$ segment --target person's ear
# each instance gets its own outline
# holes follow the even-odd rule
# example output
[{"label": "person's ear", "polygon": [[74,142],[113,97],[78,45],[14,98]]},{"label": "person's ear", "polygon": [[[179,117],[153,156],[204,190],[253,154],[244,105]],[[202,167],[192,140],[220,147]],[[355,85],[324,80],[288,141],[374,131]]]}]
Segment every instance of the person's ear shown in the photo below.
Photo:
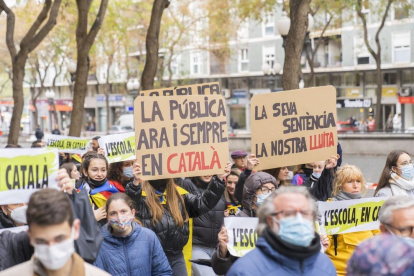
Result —
[{"label": "person's ear", "polygon": [[85,169],[82,169],[83,176],[88,177],[88,175]]},{"label": "person's ear", "polygon": [[135,213],[136,213],[135,209],[132,209],[132,213],[135,218]]},{"label": "person's ear", "polygon": [[33,236],[31,235],[30,228],[26,230],[26,232],[29,238],[30,245],[34,246],[35,242],[34,244]]},{"label": "person's ear", "polygon": [[271,216],[268,216],[266,219],[267,222],[269,227],[272,229],[273,228],[273,224],[274,222]]},{"label": "person's ear", "polygon": [[75,219],[73,223],[73,239],[76,240],[79,238],[80,232],[80,221],[79,219]]},{"label": "person's ear", "polygon": [[380,222],[380,227],[379,228],[382,234],[384,234],[389,233],[388,229],[381,223]]},{"label": "person's ear", "polygon": [[7,207],[6,206],[8,205],[2,205],[1,208],[2,212],[6,215],[7,215]]}]

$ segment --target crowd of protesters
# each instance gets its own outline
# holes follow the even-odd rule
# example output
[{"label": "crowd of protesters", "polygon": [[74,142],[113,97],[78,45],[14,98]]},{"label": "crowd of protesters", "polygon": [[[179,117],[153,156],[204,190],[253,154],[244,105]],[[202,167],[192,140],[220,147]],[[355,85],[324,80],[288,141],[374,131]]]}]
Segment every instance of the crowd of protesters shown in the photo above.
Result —
[{"label": "crowd of protesters", "polygon": [[[338,142],[337,154],[327,159],[299,165],[293,168],[285,166],[261,171],[255,170],[261,159],[240,149],[231,153],[232,162],[228,162],[219,175],[202,175],[189,178],[173,178],[144,181],[140,179],[142,171],[141,164],[133,160],[109,164],[98,142],[100,137],[93,137],[91,150],[83,155],[60,153],[57,181],[63,192],[51,189],[39,190],[32,195],[28,203],[1,205],[0,216],[0,229],[12,228],[27,225],[29,230],[17,233],[6,231],[0,232],[0,275],[164,275],[185,276],[190,270],[194,276],[236,275],[414,275],[414,167],[410,156],[407,152],[399,150],[392,151],[387,158],[374,196],[388,198],[379,211],[380,229],[327,236],[318,234],[315,224],[318,220],[317,202],[336,202],[364,198],[366,191],[366,184],[361,170],[355,166],[342,163],[342,148]],[[259,224],[256,230],[259,236],[255,249],[240,258],[231,255],[227,247],[229,238],[223,219],[230,216],[258,218]],[[188,241],[192,238],[191,267],[186,262],[184,253]],[[33,148],[45,147],[39,132],[39,139],[32,144]],[[7,148],[18,148],[18,145],[7,145]]]}]

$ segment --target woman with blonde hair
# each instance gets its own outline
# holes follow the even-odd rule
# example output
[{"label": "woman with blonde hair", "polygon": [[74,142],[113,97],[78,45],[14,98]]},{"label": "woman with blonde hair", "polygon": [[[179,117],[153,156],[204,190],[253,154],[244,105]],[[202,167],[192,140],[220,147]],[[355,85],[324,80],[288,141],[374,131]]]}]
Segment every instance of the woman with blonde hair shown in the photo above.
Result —
[{"label": "woman with blonde hair", "polygon": [[189,219],[203,215],[215,207],[222,196],[225,188],[224,179],[230,171],[231,163],[227,163],[222,175],[217,175],[214,180],[209,183],[205,191],[200,195],[195,195],[188,192],[175,184],[173,178],[144,181],[141,184],[139,178],[142,172],[141,165],[135,162],[133,166],[134,179],[131,183],[127,184],[125,192],[135,202],[136,210],[135,216],[142,222],[143,226],[154,231],[160,241],[167,258],[175,276],[182,276],[187,275],[187,271],[183,253],[183,248],[188,242],[190,230],[189,227]]},{"label": "woman with blonde hair", "polygon": [[[373,230],[371,231],[365,231],[332,235],[328,236],[330,242],[328,248],[325,252],[330,258],[337,270],[338,275],[346,275],[346,269],[347,263],[354,251],[357,245],[367,239],[381,232],[378,230]],[[352,165],[345,165],[338,169],[333,185],[333,197],[326,201],[337,201],[359,199],[366,193],[365,181],[359,168]]]}]

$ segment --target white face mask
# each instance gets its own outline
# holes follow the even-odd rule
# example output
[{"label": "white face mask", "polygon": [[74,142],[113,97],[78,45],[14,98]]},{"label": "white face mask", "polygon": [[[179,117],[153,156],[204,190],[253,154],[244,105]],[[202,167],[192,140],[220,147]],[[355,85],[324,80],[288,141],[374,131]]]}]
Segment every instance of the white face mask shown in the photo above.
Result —
[{"label": "white face mask", "polygon": [[42,244],[40,245],[34,244],[34,254],[35,258],[39,260],[47,270],[59,270],[64,266],[75,251],[74,248],[74,243],[73,236],[64,241],[59,243],[57,243],[51,246]]},{"label": "white face mask", "polygon": [[17,223],[27,224],[26,214],[27,208],[29,206],[25,205],[23,206],[22,206],[12,210],[8,209],[11,211],[11,215],[10,215],[12,220]]}]

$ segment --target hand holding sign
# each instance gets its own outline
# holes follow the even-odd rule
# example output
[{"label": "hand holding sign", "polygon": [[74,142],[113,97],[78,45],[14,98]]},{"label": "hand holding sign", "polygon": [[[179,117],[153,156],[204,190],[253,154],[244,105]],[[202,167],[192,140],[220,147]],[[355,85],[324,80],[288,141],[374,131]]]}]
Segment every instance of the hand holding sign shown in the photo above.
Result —
[{"label": "hand holding sign", "polygon": [[141,165],[136,161],[135,162],[133,166],[133,170],[134,180],[133,184],[136,186],[140,185],[139,184],[139,180],[142,173]]},{"label": "hand holding sign", "polygon": [[57,180],[58,182],[59,180],[58,185],[63,192],[70,194],[72,194],[72,192],[74,188],[74,182],[69,176],[66,169],[59,169],[57,172],[56,182]]},{"label": "hand holding sign", "polygon": [[227,254],[227,244],[229,240],[229,239],[226,228],[223,226],[221,229],[221,230],[218,235],[219,248],[220,250],[221,258],[225,258],[225,257]]},{"label": "hand holding sign", "polygon": [[98,149],[97,153],[101,155],[105,156],[105,152],[103,148],[98,148]]},{"label": "hand holding sign", "polygon": [[249,170],[253,170],[254,167],[260,164],[260,162],[258,158],[255,158],[257,157],[253,154],[250,154],[248,159],[247,162],[246,169]]},{"label": "hand holding sign", "polygon": [[226,165],[225,169],[224,170],[224,174],[218,175],[217,176],[222,182],[224,178],[225,179],[230,173],[232,165],[231,162],[227,162]]},{"label": "hand holding sign", "polygon": [[339,155],[334,155],[336,156],[331,156],[330,158],[326,160],[326,163],[325,168],[327,169],[331,169],[336,167],[337,166],[338,158],[339,160]]}]

